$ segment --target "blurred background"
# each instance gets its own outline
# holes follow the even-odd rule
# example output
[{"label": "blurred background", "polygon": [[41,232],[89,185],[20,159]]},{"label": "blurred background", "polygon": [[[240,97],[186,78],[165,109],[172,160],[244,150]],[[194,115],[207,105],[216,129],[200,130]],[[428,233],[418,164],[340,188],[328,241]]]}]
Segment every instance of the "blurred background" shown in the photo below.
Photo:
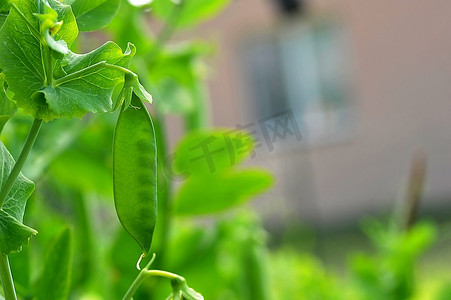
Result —
[{"label": "blurred background", "polygon": [[[218,51],[211,60],[212,67],[208,81],[211,102],[212,122],[215,126],[245,127],[254,133],[261,144],[251,161],[269,168],[278,178],[276,187],[256,203],[266,220],[277,225],[281,220],[296,219],[323,227],[335,227],[339,224],[353,223],[365,213],[385,213],[392,210],[394,203],[405,193],[412,156],[419,151],[427,157],[427,175],[424,188],[422,211],[444,216],[451,192],[448,178],[451,173],[451,158],[447,144],[450,139],[446,123],[451,109],[449,80],[451,69],[449,50],[451,38],[448,34],[450,4],[440,1],[433,4],[415,1],[408,4],[382,0],[375,3],[362,3],[358,1],[250,1],[233,1],[225,11],[193,34],[215,42]],[[285,127],[280,123],[275,149],[266,142],[261,123],[289,110],[303,135],[300,142],[290,130],[290,123]]]},{"label": "blurred background", "polygon": [[[197,28],[175,36],[182,41],[186,36],[206,39],[214,44],[214,55],[208,58],[209,75],[207,79],[212,125],[248,129],[254,136],[257,146],[248,163],[263,166],[274,174],[276,182],[273,188],[253,202],[253,207],[262,218],[266,228],[271,232],[270,243],[278,244],[287,241],[316,249],[322,260],[334,264],[345,264],[346,253],[355,247],[366,247],[360,228],[362,218],[369,216],[385,218],[403,211],[413,188],[409,184],[416,169],[423,168],[418,215],[437,221],[443,232],[447,232],[449,218],[451,161],[447,144],[450,138],[446,124],[451,110],[449,78],[451,74],[451,59],[449,53],[451,37],[448,33],[450,5],[442,1],[431,3],[415,1],[408,4],[389,1],[366,2],[356,1],[237,0],[232,2],[220,15]],[[171,124],[172,134],[177,135],[177,125]],[[440,248],[447,247],[445,235]],[[443,262],[437,257],[437,266]]]}]

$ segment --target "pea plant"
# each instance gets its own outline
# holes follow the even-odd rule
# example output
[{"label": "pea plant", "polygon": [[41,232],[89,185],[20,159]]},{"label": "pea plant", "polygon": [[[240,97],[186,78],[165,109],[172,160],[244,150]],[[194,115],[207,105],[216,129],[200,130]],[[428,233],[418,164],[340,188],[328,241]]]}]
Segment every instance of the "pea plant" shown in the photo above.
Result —
[{"label": "pea plant", "polygon": [[[34,183],[21,173],[24,164],[31,151],[43,123],[48,123],[61,118],[83,117],[87,113],[106,113],[120,110],[114,135],[113,152],[113,181],[115,209],[122,226],[139,245],[142,251],[141,258],[149,257],[153,234],[157,218],[157,144],[152,120],[143,102],[152,102],[152,97],[138,80],[138,76],[128,68],[136,50],[135,46],[129,42],[124,52],[115,42],[108,42],[96,49],[84,54],[75,53],[71,49],[80,29],[92,31],[109,23],[117,9],[108,2],[76,0],[68,4],[54,0],[1,0],[0,5],[0,129],[20,109],[23,113],[32,117],[33,122],[16,162],[4,144],[0,143],[1,176],[0,207],[0,272],[5,300],[17,299],[15,286],[10,268],[8,256],[21,250],[38,231],[22,223],[27,202],[34,190]],[[71,265],[70,257],[72,234],[70,229],[63,229],[52,242],[42,267],[43,271],[30,290],[22,291],[26,298],[49,299],[65,299],[68,294]],[[122,299],[131,299],[138,288],[146,278],[154,276],[170,279],[173,292],[167,299],[204,299],[201,295],[188,287],[184,278],[169,272],[150,269],[152,258],[141,271]],[[118,86],[121,90],[113,100],[114,91]]]}]

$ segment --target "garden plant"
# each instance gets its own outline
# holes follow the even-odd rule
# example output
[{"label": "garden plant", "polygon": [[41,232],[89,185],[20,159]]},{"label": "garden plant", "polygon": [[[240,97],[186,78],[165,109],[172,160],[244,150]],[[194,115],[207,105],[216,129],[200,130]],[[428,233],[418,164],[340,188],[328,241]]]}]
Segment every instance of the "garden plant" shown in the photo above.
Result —
[{"label": "garden plant", "polygon": [[[29,171],[33,178],[49,183],[41,185],[45,194],[55,186],[62,187],[60,202],[73,197],[78,209],[75,217],[77,236],[82,235],[77,248],[92,246],[92,221],[88,217],[85,198],[92,187],[77,185],[77,181],[90,176],[86,174],[71,180],[67,188],[64,176],[60,176],[56,162],[78,141],[88,128],[107,119],[108,127],[99,135],[111,135],[111,119],[116,118],[111,163],[114,207],[123,229],[139,244],[141,255],[132,255],[140,272],[132,278],[121,276],[120,289],[105,298],[131,299],[155,292],[155,284],[150,277],[170,279],[172,290],[168,299],[204,299],[201,295],[189,287],[184,278],[176,274],[151,268],[152,264],[163,267],[170,266],[169,247],[173,215],[196,215],[216,213],[237,205],[268,187],[271,182],[270,174],[259,170],[235,170],[235,165],[244,159],[252,148],[252,139],[244,133],[227,140],[222,139],[230,130],[202,130],[206,125],[203,85],[193,66],[186,68],[206,49],[201,45],[190,45],[174,52],[164,52],[163,45],[177,26],[191,25],[220,10],[227,1],[189,1],[185,4],[168,1],[154,1],[151,7],[166,23],[156,40],[146,34],[145,25],[139,22],[145,9],[133,7],[124,1],[1,0],[0,5],[0,65],[1,129],[11,119],[10,132],[3,135],[3,139],[13,150],[19,147],[21,125],[33,121],[16,161],[2,142],[0,146],[2,165],[1,173],[0,270],[4,296],[6,300],[19,298],[62,299],[84,295],[85,291],[71,292],[77,286],[73,277],[78,277],[80,288],[89,284],[81,274],[87,275],[91,266],[83,265],[87,270],[73,270],[74,243],[72,230],[64,225],[47,243],[46,250],[33,253],[27,248],[38,242],[46,222],[52,222],[52,216],[43,204],[35,228],[23,224],[26,205],[31,195],[38,199],[39,190],[33,194],[35,184],[26,177],[25,162],[30,156]],[[168,111],[178,111],[186,121],[188,136],[180,143],[173,161],[176,170],[169,172],[162,114]],[[94,31],[112,23],[109,28],[125,51],[115,42],[107,42],[95,49],[82,54],[75,53],[84,47],[77,37],[80,31]],[[192,160],[192,146],[210,139],[217,140],[217,146],[227,147],[226,154],[214,158],[214,170],[204,162]],[[176,195],[171,196],[173,171],[185,178]],[[72,157],[65,170],[79,174],[84,162]],[[144,102],[152,103],[151,92],[159,104],[154,116],[155,128]],[[248,245],[251,253],[258,255],[261,242],[250,235]],[[152,256],[151,247],[156,223],[158,243]],[[176,102],[183,98],[177,92],[190,94],[191,103]],[[38,273],[32,272],[31,261],[37,255]],[[261,284],[257,282],[253,293],[264,295]],[[142,284],[154,285],[154,289],[138,291]],[[258,270],[259,261],[251,258],[249,262]],[[92,253],[86,253],[84,258],[93,263]],[[124,13],[113,21],[121,5]],[[108,114],[91,121],[92,114]],[[190,241],[180,252],[189,253]],[[95,166],[87,166],[87,173],[95,172]],[[42,126],[44,132],[33,148]],[[131,63],[137,51],[141,51],[135,63]],[[236,146],[238,137],[243,144],[240,149]],[[141,84],[137,74],[143,77],[142,81],[147,89]],[[42,179],[43,174],[50,174],[49,178]],[[16,255],[11,264],[8,257]],[[101,147],[95,151],[106,151]],[[133,20],[127,27],[127,20]]]}]

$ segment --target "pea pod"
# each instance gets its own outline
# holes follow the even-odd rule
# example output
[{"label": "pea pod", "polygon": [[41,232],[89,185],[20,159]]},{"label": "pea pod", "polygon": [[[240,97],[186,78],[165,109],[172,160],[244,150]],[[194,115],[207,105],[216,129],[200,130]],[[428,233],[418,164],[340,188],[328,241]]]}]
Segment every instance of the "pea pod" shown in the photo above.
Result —
[{"label": "pea pod", "polygon": [[133,95],[130,107],[123,106],[117,122],[113,145],[113,176],[114,198],[117,215],[124,228],[138,243],[142,249],[144,255],[147,255],[150,249],[157,216],[157,163],[156,159],[157,155],[154,127],[150,116],[142,102],[137,96]]}]

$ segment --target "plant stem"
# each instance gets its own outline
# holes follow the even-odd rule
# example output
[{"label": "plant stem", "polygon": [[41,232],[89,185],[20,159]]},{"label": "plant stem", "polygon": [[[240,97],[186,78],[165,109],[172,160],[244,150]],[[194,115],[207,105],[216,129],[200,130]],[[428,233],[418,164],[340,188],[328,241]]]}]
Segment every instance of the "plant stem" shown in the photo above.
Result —
[{"label": "plant stem", "polygon": [[107,61],[102,61],[97,63],[96,63],[87,67],[77,71],[70,74],[57,79],[55,79],[55,86],[65,83],[93,73],[98,70],[102,69],[105,65]]},{"label": "plant stem", "polygon": [[42,120],[38,119],[35,119],[31,128],[19,157],[14,166],[0,193],[0,208],[1,208],[7,197],[11,189],[23,166],[34,143],[39,132],[40,128],[42,124]]},{"label": "plant stem", "polygon": [[17,298],[15,290],[12,276],[9,263],[8,258],[5,254],[0,254],[0,274],[2,282],[5,299],[6,300],[16,300]]},{"label": "plant stem", "polygon": [[[151,264],[154,262],[155,258],[155,253],[153,256],[146,266],[140,272],[137,277],[132,284],[125,295],[124,294],[123,300],[133,299],[132,298],[133,296],[136,291],[142,283],[148,276],[147,272]],[[141,255],[137,265],[139,268],[139,263],[142,257]]]},{"label": "plant stem", "polygon": [[55,85],[60,85],[67,82],[78,79],[84,76],[90,75],[102,69],[107,68],[119,71],[133,76],[137,76],[136,74],[126,68],[107,63],[106,61],[101,61],[99,62],[94,64],[83,69],[77,71],[65,76],[55,80]]},{"label": "plant stem", "polygon": [[125,74],[129,74],[135,77],[137,77],[137,75],[135,73],[124,67],[107,63],[106,62],[105,67],[122,72]]},{"label": "plant stem", "polygon": [[47,85],[51,86],[53,83],[53,68],[52,63],[51,50],[49,46],[46,46],[45,48],[47,61],[46,68],[46,77]]},{"label": "plant stem", "polygon": [[159,277],[163,277],[171,280],[175,279],[179,279],[182,280],[184,279],[180,276],[176,274],[165,271],[159,270],[148,270],[147,272],[146,270],[146,275],[150,277],[151,276]]},{"label": "plant stem", "polygon": [[[11,189],[21,170],[28,155],[29,154],[38,134],[42,124],[42,120],[38,119],[35,119],[30,130],[20,155],[6,181],[0,193],[0,208],[2,207]],[[8,258],[5,254],[0,254],[0,272],[5,298],[5,300],[15,300],[17,299],[14,287],[14,285],[10,268]]]},{"label": "plant stem", "polygon": [[123,300],[132,300],[132,298],[135,293],[140,286],[144,281],[146,279],[149,277],[153,276],[158,277],[163,277],[171,280],[178,279],[181,281],[184,281],[184,278],[180,276],[166,271],[156,270],[148,270],[147,267],[140,272],[135,280],[132,284],[127,292],[122,299]]},{"label": "plant stem", "polygon": [[133,296],[139,287],[142,283],[147,277],[147,272],[146,274],[145,270],[142,270],[134,281],[130,287],[127,292],[122,299],[123,300],[131,300]]}]

